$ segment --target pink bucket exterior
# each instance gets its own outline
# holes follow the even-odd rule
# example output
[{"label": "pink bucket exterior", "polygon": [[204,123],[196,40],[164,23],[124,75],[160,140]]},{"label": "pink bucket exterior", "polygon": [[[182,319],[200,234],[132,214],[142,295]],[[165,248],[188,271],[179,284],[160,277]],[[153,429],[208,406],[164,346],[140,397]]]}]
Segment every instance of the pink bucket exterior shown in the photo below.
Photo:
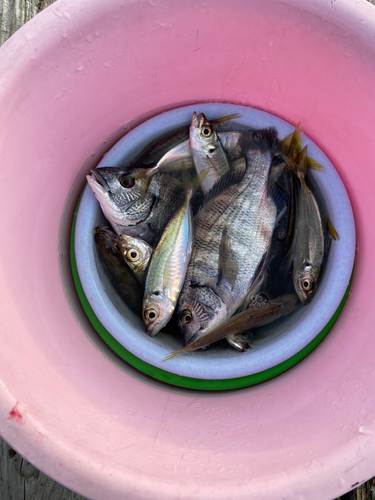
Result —
[{"label": "pink bucket exterior", "polygon": [[[40,469],[68,487],[93,499],[213,500],[276,500],[330,500],[375,474],[375,347],[373,298],[375,227],[374,121],[375,117],[375,9],[364,0],[217,0],[191,1],[59,0],[14,35],[0,51],[0,157],[1,161],[0,234],[0,431],[3,438]],[[356,217],[358,254],[351,296],[332,332],[306,360],[278,378],[252,388],[221,394],[203,394],[180,390],[154,382],[111,361],[90,341],[73,312],[63,285],[69,289],[69,259],[60,225],[69,194],[72,199],[82,186],[85,173],[126,129],[159,112],[182,104],[209,100],[251,105],[277,115],[294,124],[300,120],[307,135],[321,147],[337,169],[348,190]]]}]

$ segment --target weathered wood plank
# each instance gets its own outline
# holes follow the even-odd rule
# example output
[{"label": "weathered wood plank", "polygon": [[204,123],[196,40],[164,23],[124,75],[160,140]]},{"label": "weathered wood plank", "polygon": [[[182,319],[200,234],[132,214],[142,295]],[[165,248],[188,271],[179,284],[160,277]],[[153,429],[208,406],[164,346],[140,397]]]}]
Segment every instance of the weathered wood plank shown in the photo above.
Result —
[{"label": "weathered wood plank", "polygon": [[34,467],[21,457],[3,441],[0,442],[0,500],[86,500],[85,498],[69,490],[57,483]]}]

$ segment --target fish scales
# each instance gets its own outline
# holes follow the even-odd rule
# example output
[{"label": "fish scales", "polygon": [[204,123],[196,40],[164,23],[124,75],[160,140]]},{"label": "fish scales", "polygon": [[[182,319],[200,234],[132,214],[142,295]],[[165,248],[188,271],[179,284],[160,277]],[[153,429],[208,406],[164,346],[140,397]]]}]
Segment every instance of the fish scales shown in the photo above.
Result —
[{"label": "fish scales", "polygon": [[[268,153],[266,161],[264,156],[255,157],[251,167],[245,175],[239,186],[234,186],[215,199],[196,217],[194,236],[196,241],[187,273],[187,280],[207,284],[215,289],[217,284],[219,257],[219,249],[222,232],[226,226],[233,252],[241,257],[241,262],[239,267],[236,281],[233,285],[232,299],[235,304],[247,289],[262,257],[267,250],[275,222],[276,214],[276,208],[272,200],[267,197],[267,180],[269,164],[273,155]],[[236,304],[229,309],[229,315],[235,309]]]}]

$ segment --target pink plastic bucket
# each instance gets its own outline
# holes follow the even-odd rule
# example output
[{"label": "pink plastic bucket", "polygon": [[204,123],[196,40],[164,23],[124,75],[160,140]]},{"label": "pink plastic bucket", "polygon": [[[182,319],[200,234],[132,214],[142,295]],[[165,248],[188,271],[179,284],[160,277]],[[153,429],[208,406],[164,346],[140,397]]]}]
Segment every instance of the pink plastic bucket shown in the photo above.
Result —
[{"label": "pink plastic bucket", "polygon": [[[0,51],[0,156],[1,160],[0,333],[0,433],[13,447],[43,471],[77,492],[94,499],[175,499],[330,500],[375,474],[375,395],[373,284],[374,216],[373,126],[375,106],[371,93],[375,83],[375,9],[364,0],[280,0],[190,1],[60,0],[17,32]],[[177,105],[208,100],[248,104],[295,123],[301,120],[306,134],[321,147],[337,169],[349,193],[356,217],[358,254],[351,295],[332,332],[308,358],[278,378],[252,388],[225,393],[205,394],[184,391],[154,382],[117,360],[108,349],[106,357],[85,335],[89,325],[77,301],[70,278],[67,231],[85,174],[122,134],[146,118]]]}]

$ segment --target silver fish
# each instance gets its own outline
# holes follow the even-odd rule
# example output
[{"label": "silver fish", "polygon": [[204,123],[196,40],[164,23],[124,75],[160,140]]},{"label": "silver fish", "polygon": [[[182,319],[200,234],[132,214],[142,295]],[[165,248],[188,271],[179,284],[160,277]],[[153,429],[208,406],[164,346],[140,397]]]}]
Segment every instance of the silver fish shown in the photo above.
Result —
[{"label": "silver fish", "polygon": [[165,360],[171,359],[180,354],[186,352],[190,352],[200,348],[204,348],[215,342],[225,338],[230,339],[232,346],[241,351],[245,350],[249,347],[248,343],[251,339],[251,334],[244,334],[249,330],[264,326],[289,313],[295,308],[298,303],[298,297],[294,294],[284,295],[270,302],[264,294],[257,294],[248,309],[243,312],[232,317],[211,331],[194,339],[186,345],[183,349],[174,352],[167,356]]},{"label": "silver fish", "polygon": [[[228,180],[232,182],[239,169],[222,178],[208,196],[208,202],[197,215],[194,224],[194,236],[195,242],[183,289],[178,302],[179,325],[186,343],[210,331],[234,314],[243,301],[267,254],[276,220],[276,205],[268,195],[267,183],[268,175],[276,145],[277,133],[275,129],[267,129],[262,131],[256,131],[248,138],[247,151],[243,151],[247,160],[247,168],[240,182],[223,191],[223,184]],[[215,191],[222,192],[217,197]]]},{"label": "silver fish", "polygon": [[130,174],[139,172],[143,169],[130,169],[115,167],[104,167],[93,170],[91,176],[87,176],[87,180],[99,202],[105,216],[117,234],[125,234],[140,238],[152,245],[156,238],[162,231],[172,216],[183,202],[184,197],[181,182],[174,178],[165,174],[159,174],[150,179],[145,178],[137,179],[132,178]]},{"label": "silver fish", "polygon": [[211,122],[207,120],[206,116],[201,112],[198,116],[194,111],[190,127],[190,146],[195,167],[198,175],[204,170],[209,169],[208,174],[202,183],[202,189],[204,194],[208,193],[215,183],[221,177],[230,171],[229,163],[221,143],[215,130]]},{"label": "silver fish", "polygon": [[298,219],[296,226],[295,246],[293,258],[293,281],[295,290],[301,302],[305,305],[309,303],[312,299],[318,286],[322,264],[324,256],[324,237],[323,226],[320,211],[316,199],[306,183],[305,177],[307,169],[307,145],[301,153],[297,163],[297,173],[301,186],[299,197]]},{"label": "silver fish", "polygon": [[[193,158],[190,143],[190,139],[185,139],[184,141],[176,145],[167,152],[155,165],[155,171],[161,170],[167,172],[173,172],[181,169],[182,162],[185,162],[185,168],[193,168],[194,166]],[[240,144],[245,132],[228,131],[230,132],[221,132],[217,133],[218,138],[224,150],[228,160],[235,160],[241,156],[241,151]],[[210,168],[212,166],[210,162],[209,164]]]},{"label": "silver fish", "polygon": [[183,284],[186,272],[186,268],[190,259],[193,237],[193,223],[190,202],[192,194],[192,189],[188,189],[184,204],[167,225],[153,254],[147,274],[143,304],[143,319],[147,334],[154,337],[168,322],[173,314],[181,288]]},{"label": "silver fish", "polygon": [[102,167],[91,171],[91,175],[86,176],[87,181],[99,203],[106,218],[114,228],[117,226],[129,226],[134,225],[146,219],[150,212],[156,196],[151,192],[146,190],[147,179],[128,179],[127,175],[130,171],[116,167]]},{"label": "silver fish", "polygon": [[141,239],[130,236],[131,235],[121,234],[118,238],[117,243],[115,243],[115,248],[122,257],[140,283],[144,284],[149,263],[153,250],[152,246]]},{"label": "silver fish", "polygon": [[118,241],[118,236],[108,229],[104,227],[99,227],[95,229],[94,238],[97,250],[104,267],[109,277],[120,295],[127,305],[136,313],[141,315],[143,288],[118,253],[116,249],[116,245]]}]

